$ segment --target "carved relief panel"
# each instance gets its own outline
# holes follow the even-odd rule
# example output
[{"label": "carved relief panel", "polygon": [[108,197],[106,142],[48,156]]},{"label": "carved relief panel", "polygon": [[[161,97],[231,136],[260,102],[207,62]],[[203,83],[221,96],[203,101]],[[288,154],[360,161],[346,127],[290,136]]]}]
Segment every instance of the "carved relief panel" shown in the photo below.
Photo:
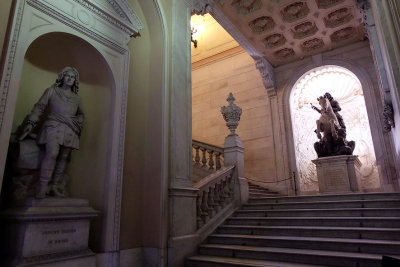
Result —
[{"label": "carved relief panel", "polygon": [[337,43],[337,42],[341,42],[350,38],[352,38],[355,32],[355,28],[353,27],[347,27],[345,28],[344,28],[334,32],[330,37],[332,42]]},{"label": "carved relief panel", "polygon": [[251,29],[254,33],[260,33],[272,30],[275,26],[275,22],[274,21],[271,17],[267,16],[263,16],[258,18],[257,18],[252,21],[248,24]]},{"label": "carved relief panel", "polygon": [[262,1],[260,0],[234,0],[231,5],[238,14],[242,15],[246,15],[251,13],[255,11],[260,9],[262,5]]},{"label": "carved relief panel", "polygon": [[301,44],[301,47],[303,51],[308,52],[314,51],[320,49],[324,47],[324,43],[322,39],[317,38],[313,38],[313,39],[306,41]]},{"label": "carved relief panel", "polygon": [[284,36],[284,35],[277,33],[270,35],[265,38],[264,39],[264,45],[268,48],[276,48],[281,46],[285,44],[286,43],[286,39]]},{"label": "carved relief panel", "polygon": [[327,9],[337,5],[344,2],[346,0],[316,0],[318,8]]},{"label": "carved relief panel", "polygon": [[328,28],[332,28],[337,27],[346,23],[350,21],[354,18],[351,8],[345,7],[334,11],[328,14],[324,19],[325,26]]},{"label": "carved relief panel", "polygon": [[301,39],[315,34],[318,30],[314,22],[308,21],[297,25],[292,28],[293,38],[297,39]]},{"label": "carved relief panel", "polygon": [[295,2],[283,8],[280,13],[284,21],[288,22],[292,22],[305,17],[310,11],[310,10],[307,5],[306,2]]}]

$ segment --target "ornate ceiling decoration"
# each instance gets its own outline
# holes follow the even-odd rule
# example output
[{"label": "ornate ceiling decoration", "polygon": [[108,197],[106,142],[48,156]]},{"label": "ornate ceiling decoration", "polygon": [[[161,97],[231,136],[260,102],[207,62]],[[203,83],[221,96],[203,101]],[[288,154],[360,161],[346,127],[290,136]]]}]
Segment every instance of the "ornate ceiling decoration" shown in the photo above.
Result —
[{"label": "ornate ceiling decoration", "polygon": [[244,38],[262,55],[274,66],[280,65],[315,54],[364,39],[365,35],[362,24],[362,16],[357,8],[355,0],[232,0],[218,1],[214,2],[225,16],[241,33]]}]

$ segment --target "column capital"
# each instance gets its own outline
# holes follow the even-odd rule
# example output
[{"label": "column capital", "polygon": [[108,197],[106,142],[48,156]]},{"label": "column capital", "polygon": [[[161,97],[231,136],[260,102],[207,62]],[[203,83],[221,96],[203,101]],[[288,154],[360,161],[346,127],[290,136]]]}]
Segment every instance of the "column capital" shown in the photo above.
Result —
[{"label": "column capital", "polygon": [[256,63],[256,67],[259,71],[262,77],[263,82],[264,86],[267,90],[268,95],[269,97],[276,96],[276,90],[274,72],[273,66],[263,57],[253,57]]}]

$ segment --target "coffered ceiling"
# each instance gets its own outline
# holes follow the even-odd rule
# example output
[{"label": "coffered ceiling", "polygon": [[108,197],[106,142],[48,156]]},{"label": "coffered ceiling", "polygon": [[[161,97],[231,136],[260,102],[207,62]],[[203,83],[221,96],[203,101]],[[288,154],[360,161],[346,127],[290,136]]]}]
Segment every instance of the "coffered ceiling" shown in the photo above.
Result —
[{"label": "coffered ceiling", "polygon": [[242,34],[253,47],[258,51],[274,66],[283,64],[347,44],[361,40],[365,38],[362,22],[362,16],[356,5],[356,0],[261,0],[215,0],[216,4],[226,17]]}]

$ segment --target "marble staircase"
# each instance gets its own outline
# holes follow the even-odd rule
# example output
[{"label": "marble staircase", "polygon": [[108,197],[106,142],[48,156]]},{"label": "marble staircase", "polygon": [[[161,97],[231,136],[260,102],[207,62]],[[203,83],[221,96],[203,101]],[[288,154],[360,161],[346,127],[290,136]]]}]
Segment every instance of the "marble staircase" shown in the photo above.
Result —
[{"label": "marble staircase", "polygon": [[252,198],[266,197],[277,196],[278,194],[278,192],[270,191],[269,189],[261,187],[257,185],[250,183],[249,184],[249,197]]},{"label": "marble staircase", "polygon": [[187,259],[186,266],[342,266],[353,266],[357,267],[370,266],[381,266],[382,255],[395,256],[400,256],[400,193],[369,193],[367,194],[349,194],[289,197],[285,196],[252,196],[247,203],[240,208],[210,235],[198,249],[198,254]]}]

